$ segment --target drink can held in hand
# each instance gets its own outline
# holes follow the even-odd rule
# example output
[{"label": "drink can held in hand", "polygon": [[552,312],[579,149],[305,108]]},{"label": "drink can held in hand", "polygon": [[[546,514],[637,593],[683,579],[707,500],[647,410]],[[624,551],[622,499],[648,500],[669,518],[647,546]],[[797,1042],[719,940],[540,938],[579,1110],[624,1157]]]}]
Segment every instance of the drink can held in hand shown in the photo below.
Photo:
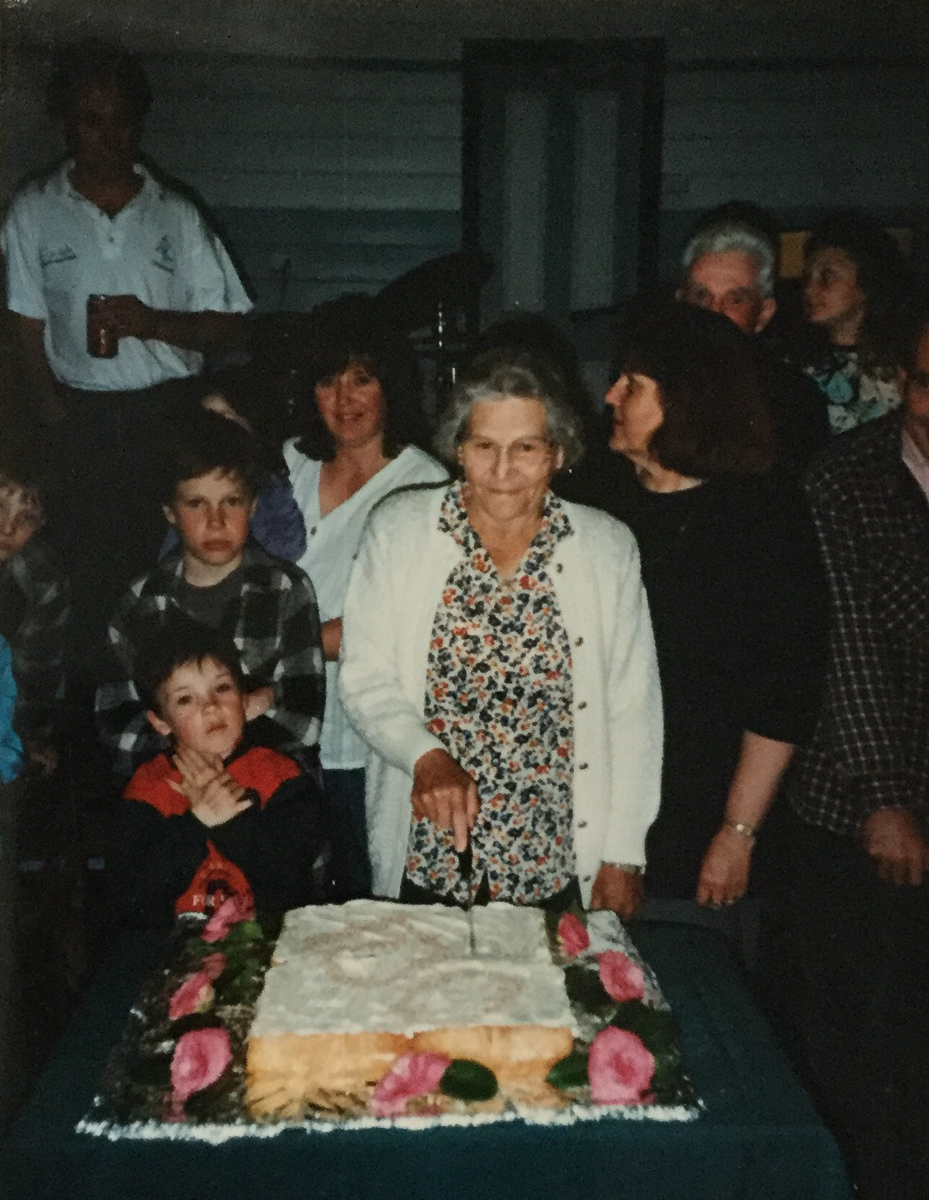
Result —
[{"label": "drink can held in hand", "polygon": [[101,309],[101,303],[108,297],[99,293],[88,296],[87,305],[87,349],[90,356],[98,358],[113,358],[118,354],[119,340],[111,327],[106,324]]}]

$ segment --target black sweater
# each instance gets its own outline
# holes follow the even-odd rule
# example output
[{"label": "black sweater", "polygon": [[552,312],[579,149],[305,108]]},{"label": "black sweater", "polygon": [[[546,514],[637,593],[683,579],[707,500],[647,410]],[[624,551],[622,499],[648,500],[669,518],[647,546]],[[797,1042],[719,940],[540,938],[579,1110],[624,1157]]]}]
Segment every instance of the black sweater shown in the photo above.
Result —
[{"label": "black sweater", "polygon": [[809,735],[819,690],[820,626],[824,608],[812,529],[794,489],[772,488],[763,482],[717,479],[685,491],[657,494],[643,488],[630,467],[617,477],[612,511],[631,526],[638,539],[658,652],[665,714],[665,743],[661,809],[647,842],[647,887],[650,895],[693,898],[704,852],[720,826],[744,731],[795,744]]}]

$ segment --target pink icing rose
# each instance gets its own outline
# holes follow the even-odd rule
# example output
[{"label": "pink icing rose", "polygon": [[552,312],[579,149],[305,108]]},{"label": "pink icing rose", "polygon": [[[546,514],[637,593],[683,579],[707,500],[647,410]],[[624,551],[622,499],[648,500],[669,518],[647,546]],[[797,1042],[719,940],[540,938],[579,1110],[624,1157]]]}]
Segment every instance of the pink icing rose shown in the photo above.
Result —
[{"label": "pink icing rose", "polygon": [[447,1057],[432,1053],[411,1053],[402,1056],[394,1063],[390,1070],[377,1084],[373,1093],[370,1106],[373,1114],[379,1117],[402,1116],[408,1099],[429,1094],[437,1090],[450,1061]]},{"label": "pink icing rose", "polygon": [[557,930],[558,936],[565,954],[570,957],[574,957],[586,950],[590,944],[589,934],[583,924],[574,913],[565,913],[560,919]]},{"label": "pink icing rose", "polygon": [[223,902],[210,918],[205,927],[201,936],[204,941],[210,943],[224,939],[234,925],[242,921],[253,919],[255,915],[254,906],[250,898],[245,898],[238,896],[233,896]]},{"label": "pink icing rose", "polygon": [[635,1033],[608,1025],[595,1038],[589,1051],[588,1070],[592,1099],[598,1104],[635,1104],[643,1102],[653,1079],[655,1064],[654,1057]]},{"label": "pink icing rose", "polygon": [[206,976],[211,982],[216,979],[224,972],[226,965],[226,958],[224,954],[220,952],[214,952],[203,959],[200,965],[200,972]]},{"label": "pink icing rose", "polygon": [[214,991],[210,977],[204,970],[200,970],[182,983],[171,996],[169,1004],[169,1020],[175,1021],[184,1016],[204,1012],[210,1008],[214,999]]},{"label": "pink icing rose", "polygon": [[644,998],[644,974],[641,968],[626,955],[619,951],[609,950],[597,955],[600,980],[605,990],[611,998],[617,1001],[640,1000]]},{"label": "pink icing rose", "polygon": [[232,1057],[228,1032],[223,1028],[211,1027],[187,1032],[179,1039],[173,1055],[171,1067],[172,1095],[172,1108],[175,1114],[182,1114],[183,1104],[193,1094],[215,1083],[231,1063]]}]

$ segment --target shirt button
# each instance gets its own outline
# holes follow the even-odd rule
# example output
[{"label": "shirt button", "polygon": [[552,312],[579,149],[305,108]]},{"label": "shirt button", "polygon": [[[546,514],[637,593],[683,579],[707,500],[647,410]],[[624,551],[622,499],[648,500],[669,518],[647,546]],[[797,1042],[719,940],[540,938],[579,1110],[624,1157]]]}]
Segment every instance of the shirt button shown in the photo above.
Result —
[{"label": "shirt button", "polygon": [[563,570],[563,564],[559,562],[555,566],[556,573],[561,573]]},{"label": "shirt button", "polygon": [[580,701],[578,704],[578,710],[582,710],[586,709],[587,705],[587,701]]},{"label": "shirt button", "polygon": [[314,526],[309,531],[311,536],[315,536],[316,532],[317,532],[317,528]]},{"label": "shirt button", "polygon": [[583,881],[586,882],[591,882],[592,877],[590,875],[586,876],[585,876]]},{"label": "shirt button", "polygon": [[588,823],[585,819],[581,821],[579,821],[577,826],[579,829],[583,829],[587,827]]},{"label": "shirt button", "polygon": [[579,764],[578,769],[580,770],[584,770],[588,769],[588,763],[584,762]]},{"label": "shirt button", "polygon": [[584,641],[584,637],[578,637],[575,641],[575,646],[579,647],[583,645]]}]

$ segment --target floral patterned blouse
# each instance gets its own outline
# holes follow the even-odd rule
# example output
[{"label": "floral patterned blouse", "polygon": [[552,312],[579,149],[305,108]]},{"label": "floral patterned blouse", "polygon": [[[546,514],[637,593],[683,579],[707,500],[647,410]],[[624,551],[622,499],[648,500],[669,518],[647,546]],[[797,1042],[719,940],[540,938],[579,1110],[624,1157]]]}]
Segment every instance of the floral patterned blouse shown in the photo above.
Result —
[{"label": "floral patterned blouse", "polygon": [[806,367],[806,373],[810,375],[827,397],[829,420],[833,433],[842,433],[883,415],[900,405],[902,399],[894,371],[878,368],[864,370],[856,349],[831,346],[820,361]]},{"label": "floral patterned blouse", "polygon": [[[490,898],[521,904],[538,903],[563,890],[576,873],[572,819],[573,737],[571,653],[548,566],[557,543],[573,532],[561,502],[550,493],[545,502],[542,524],[512,581],[502,582],[490,557],[468,519],[462,496],[462,483],[447,489],[438,525],[464,549],[464,556],[449,574],[433,623],[428,656],[425,704],[426,725],[477,783],[481,804],[472,839],[474,892],[486,874]],[[412,818],[406,873],[414,884],[461,901],[466,897],[451,831],[437,829],[427,818]]]}]

